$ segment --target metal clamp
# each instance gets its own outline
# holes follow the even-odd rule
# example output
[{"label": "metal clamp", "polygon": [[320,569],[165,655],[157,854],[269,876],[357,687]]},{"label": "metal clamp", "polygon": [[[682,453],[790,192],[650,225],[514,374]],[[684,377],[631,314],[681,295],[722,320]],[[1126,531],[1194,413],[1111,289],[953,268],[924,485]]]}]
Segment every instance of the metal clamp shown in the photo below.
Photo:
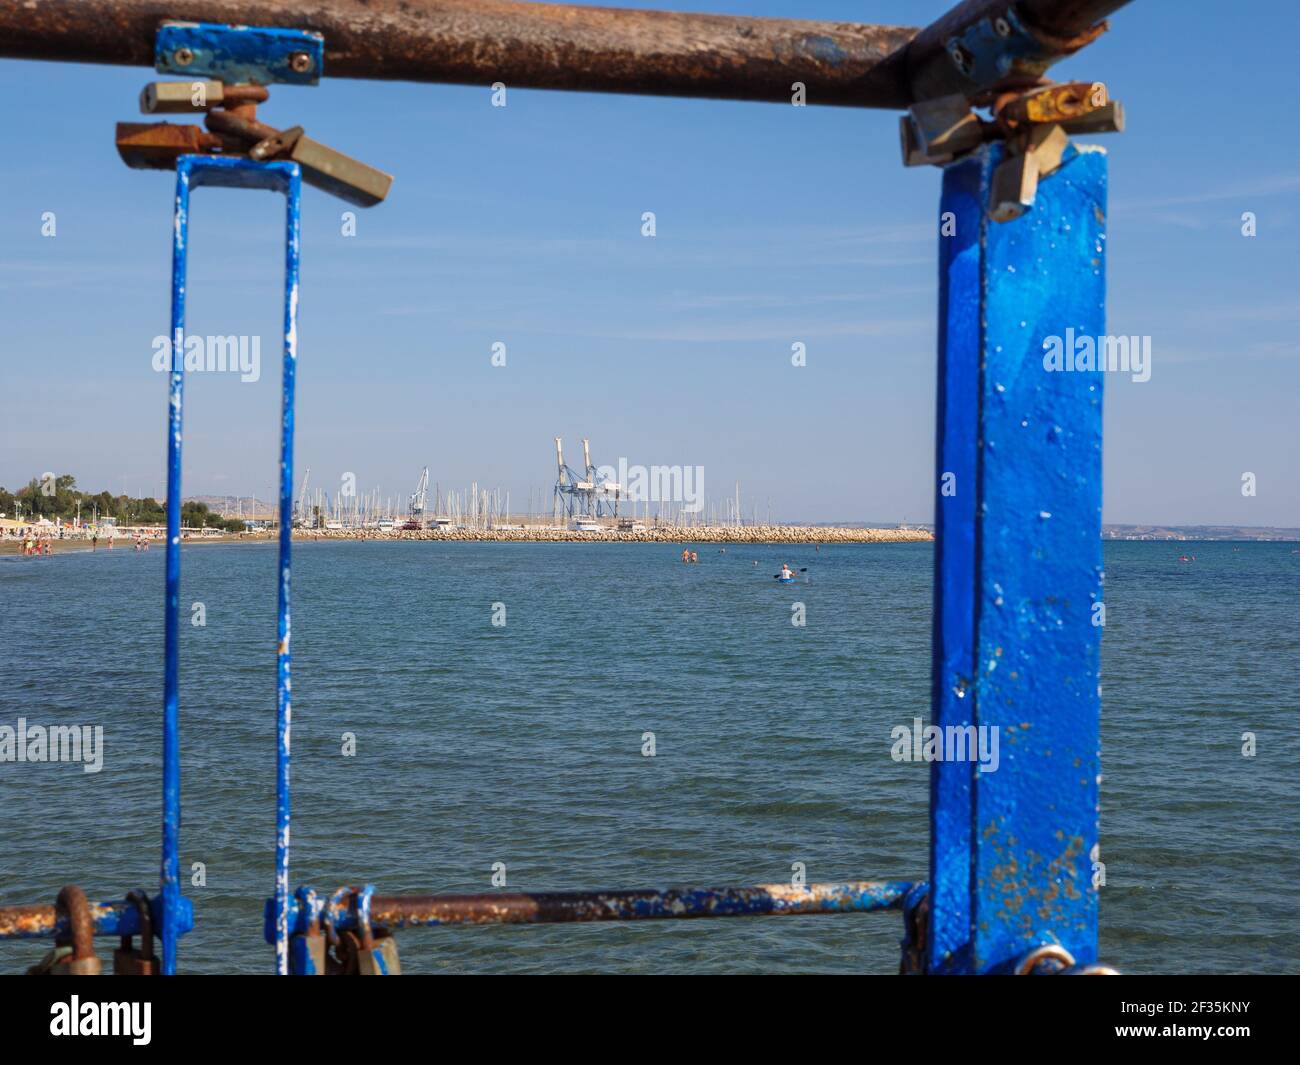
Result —
[{"label": "metal clamp", "polygon": [[961,93],[915,103],[899,121],[904,166],[936,165],[944,167],[989,141],[1003,142],[1006,155],[992,175],[988,205],[989,216],[996,222],[1010,222],[1025,213],[1034,204],[1039,180],[1057,170],[1066,158],[1070,133],[1122,132],[1125,118],[1121,104],[1110,99],[1106,86],[1100,82],[1074,82],[1044,85],[1002,93],[991,104],[991,120],[983,120],[972,110],[969,100]]},{"label": "metal clamp", "polygon": [[249,82],[264,85],[275,83],[313,85],[318,83],[324,65],[324,43],[322,34],[305,30],[172,21],[163,21],[155,36],[155,69],[162,73],[209,76],[228,83]]},{"label": "metal clamp", "polygon": [[188,23],[164,22],[158,31],[154,47],[158,71],[193,75],[193,80],[149,83],[140,94],[140,109],[143,114],[206,113],[206,131],[197,126],[162,123],[118,123],[116,143],[123,162],[136,169],[173,169],[182,154],[242,157],[260,161],[283,159],[300,164],[306,182],[359,207],[373,206],[387,197],[393,177],[306,136],[298,125],[284,132],[257,122],[256,106],[269,100],[268,83],[315,85],[323,64],[323,39],[310,31]]}]

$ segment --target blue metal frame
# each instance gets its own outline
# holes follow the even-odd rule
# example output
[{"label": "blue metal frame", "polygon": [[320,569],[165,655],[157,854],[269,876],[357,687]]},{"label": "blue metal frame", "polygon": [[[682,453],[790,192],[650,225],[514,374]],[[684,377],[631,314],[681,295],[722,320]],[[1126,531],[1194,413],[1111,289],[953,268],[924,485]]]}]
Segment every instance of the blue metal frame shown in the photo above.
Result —
[{"label": "blue metal frame", "polygon": [[[365,928],[372,918],[386,928],[469,923],[539,923],[905,910],[904,971],[982,973],[1007,971],[1034,946],[1061,945],[1081,967],[1096,960],[1097,896],[1091,873],[1098,840],[1100,630],[1092,610],[1101,600],[1101,370],[1050,371],[1042,358],[1045,338],[1103,337],[1106,161],[1101,151],[1068,149],[1061,169],[1040,182],[1035,205],[1017,221],[995,225],[986,213],[992,175],[1006,149],[991,143],[946,168],[943,178],[931,717],[938,729],[996,729],[1002,764],[986,774],[975,757],[934,763],[931,780],[930,883],[879,882],[740,888],[377,898],[372,887],[338,890],[327,902],[305,887],[290,895],[290,589],[301,172],[295,163],[190,155],[177,162],[169,391],[161,893],[150,902],[162,948],[162,974],[175,973],[178,937],[193,926],[193,911],[180,886],[179,611],[183,364],[190,191],[203,185],[265,189],[286,195],[277,646],[276,877],[266,911],[266,936],[276,947],[276,973],[314,973],[307,935]],[[315,84],[323,67],[323,40],[309,31],[168,22],[156,34],[157,70],[241,82]],[[1034,61],[1035,42],[1009,9],[1003,20],[985,20],[948,45],[968,75],[984,80]],[[0,938],[66,935],[68,920],[46,906],[0,909]],[[139,917],[129,902],[92,903],[96,934],[132,935]]]},{"label": "blue metal frame", "polygon": [[992,144],[945,169],[941,210],[956,234],[941,238],[933,702],[933,720],[940,728],[973,726],[999,729],[1001,766],[984,774],[973,761],[934,763],[931,784],[931,906],[927,947],[929,972],[1001,972],[1033,946],[1060,943],[1083,965],[1096,959],[1097,896],[1090,873],[1098,836],[1100,630],[1091,610],[1101,599],[1101,371],[1049,372],[1043,358],[1046,337],[1103,337],[1106,158],[1099,150],[1069,151],[1061,169],[1041,181],[1034,207],[1016,222],[993,224],[983,209],[1002,148]]},{"label": "blue metal frame", "polygon": [[175,973],[177,941],[183,919],[179,874],[180,772],[178,711],[181,464],[184,362],[175,356],[184,351],[189,209],[190,190],[206,185],[271,190],[286,195],[286,231],[280,489],[279,579],[277,637],[277,831],[276,840],[277,972],[287,972],[288,956],[290,793],[290,592],[293,471],[294,392],[297,349],[301,173],[296,162],[255,162],[240,158],[187,155],[178,159],[174,225],[172,315],[173,364],[169,376],[169,403],[165,644],[164,759],[161,937],[164,975]]},{"label": "blue metal frame", "polygon": [[[161,73],[208,77],[233,84],[238,83],[316,85],[322,72],[324,57],[323,38],[319,33],[304,30],[168,21],[160,24],[155,37],[155,69]],[[307,56],[306,69],[294,69],[294,56]],[[177,61],[178,54],[189,56],[187,62]]]}]

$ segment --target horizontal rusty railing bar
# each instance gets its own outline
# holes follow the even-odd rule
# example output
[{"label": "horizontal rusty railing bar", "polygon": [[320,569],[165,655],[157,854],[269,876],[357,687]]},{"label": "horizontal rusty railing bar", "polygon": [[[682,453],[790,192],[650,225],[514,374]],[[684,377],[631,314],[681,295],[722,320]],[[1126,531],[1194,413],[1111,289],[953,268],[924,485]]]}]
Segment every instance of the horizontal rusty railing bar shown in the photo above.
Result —
[{"label": "horizontal rusty railing bar", "polygon": [[[1130,0],[965,0],[917,34],[901,56],[906,69],[902,79],[911,102],[959,93],[972,96],[995,85],[995,79],[974,77],[958,68],[949,49],[951,44],[983,21],[1005,19],[1010,10],[1029,35],[1017,41],[1014,31],[998,45],[1004,55],[1017,58],[1016,68],[1008,77],[1010,81],[1025,79],[1085,46],[1104,30],[1103,20],[1132,1]],[[1018,47],[1028,46],[1028,52],[1017,55]]]},{"label": "horizontal rusty railing bar", "polygon": [[[875,911],[900,908],[913,883],[893,881],[863,881],[794,887],[789,884],[770,884],[746,888],[690,889],[588,892],[494,893],[490,894],[372,897],[370,918],[375,926],[390,928],[469,924],[543,924],[581,922],[754,916],[769,915],[786,916]],[[326,916],[341,930],[356,926],[348,898],[328,904]]]},{"label": "horizontal rusty railing bar", "polygon": [[154,66],[154,34],[160,20],[171,19],[315,30],[325,35],[325,76],[490,85],[498,81],[519,87],[781,101],[790,102],[793,81],[805,81],[815,102],[854,104],[860,96],[890,107],[904,104],[901,81],[877,86],[872,74],[879,63],[918,33],[915,28],[529,3],[512,0],[352,0],[310,4],[289,0],[3,0],[0,4],[0,56]]},{"label": "horizontal rusty railing bar", "polygon": [[[489,85],[500,80],[513,87],[790,102],[793,82],[804,82],[810,104],[900,109],[920,98],[982,88],[954,71],[946,44],[980,22],[1006,14],[1010,0],[967,0],[927,29],[837,22],[681,13],[497,0],[340,0],[306,5],[296,0],[0,0],[0,57],[153,66],[155,31],[160,20],[174,19],[314,30],[325,35],[325,76]],[[1019,0],[1015,7],[1035,36],[1030,49],[1039,68],[1075,51],[1096,22],[1128,0]]]},{"label": "horizontal rusty railing bar", "polygon": [[[0,939],[32,939],[61,937],[71,933],[67,916],[59,917],[53,904],[35,904],[4,907],[0,907]],[[139,934],[139,914],[133,905],[125,900],[91,901],[90,907],[96,935],[113,935],[122,936]],[[179,933],[184,934],[192,929],[192,909],[187,900],[183,900]]]}]

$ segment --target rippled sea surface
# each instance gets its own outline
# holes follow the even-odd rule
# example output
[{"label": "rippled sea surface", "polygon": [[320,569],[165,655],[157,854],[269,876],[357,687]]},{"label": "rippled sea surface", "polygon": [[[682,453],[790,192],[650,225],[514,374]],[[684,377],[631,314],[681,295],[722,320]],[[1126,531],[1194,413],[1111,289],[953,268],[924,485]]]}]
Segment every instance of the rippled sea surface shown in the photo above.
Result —
[{"label": "rippled sea surface", "polygon": [[[293,881],[324,889],[369,880],[385,894],[488,891],[498,861],[515,891],[787,882],[797,861],[811,880],[926,877],[928,768],[890,760],[890,728],[928,714],[931,546],[700,547],[700,566],[683,567],[673,546],[424,543],[294,545]],[[1300,557],[1289,544],[1109,543],[1103,675],[1102,958],[1126,972],[1300,971],[1300,685]],[[89,775],[76,765],[0,763],[0,905],[49,900],[69,881],[104,899],[157,883],[160,794],[163,551],[0,557],[2,724],[102,724],[105,768]],[[198,927],[180,943],[182,972],[269,972],[273,957],[262,939],[262,902],[273,888],[275,547],[243,544],[190,546],[183,551],[182,707],[183,785],[182,872],[203,862],[207,886],[191,887]],[[892,914],[406,931],[398,937],[407,972],[893,972],[902,920]],[[39,958],[43,945],[0,943],[0,969],[13,972]],[[800,584],[780,585],[771,578],[782,560],[809,570]],[[1256,734],[1257,756],[1242,757],[1242,733]],[[791,625],[793,603],[806,604],[807,627]],[[194,602],[205,604],[206,627],[189,625]],[[642,756],[643,733],[654,732],[656,756]],[[356,756],[342,755],[344,733],[356,735]],[[491,625],[496,603],[505,604],[505,627]]]}]

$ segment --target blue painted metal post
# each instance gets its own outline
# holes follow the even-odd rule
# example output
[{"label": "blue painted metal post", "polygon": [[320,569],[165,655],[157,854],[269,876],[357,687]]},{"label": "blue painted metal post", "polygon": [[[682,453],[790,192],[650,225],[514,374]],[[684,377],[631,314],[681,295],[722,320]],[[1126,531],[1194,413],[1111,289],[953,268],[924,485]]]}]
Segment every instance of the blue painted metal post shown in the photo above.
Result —
[{"label": "blue painted metal post", "polygon": [[289,866],[290,824],[291,659],[290,590],[293,501],[293,453],[300,234],[300,169],[293,163],[286,180],[285,297],[283,324],[283,352],[278,581],[277,706],[277,823],[276,878],[277,916],[276,973],[288,974],[289,916],[291,900]]},{"label": "blue painted metal post", "polygon": [[[983,283],[982,251],[986,222],[988,159],[981,155],[948,168],[944,175],[940,222],[939,337],[937,399],[934,609],[932,615],[932,719],[938,727],[972,720],[974,662],[976,458]],[[929,968],[933,972],[938,960],[963,969],[970,919],[969,852],[971,765],[934,762],[930,781],[931,849]]]},{"label": "blue painted metal post", "polygon": [[292,509],[294,397],[296,358],[301,174],[296,163],[280,162],[261,163],[239,158],[189,155],[178,159],[174,231],[172,315],[173,364],[170,374],[166,578],[166,651],[164,721],[164,798],[161,931],[164,975],[175,973],[177,939],[185,916],[179,881],[180,774],[178,708],[181,457],[184,334],[190,189],[205,185],[265,189],[286,194],[286,234],[280,499],[277,648],[277,823],[276,852],[277,972],[287,973],[288,959],[289,872],[288,868],[290,811],[289,768],[291,706],[290,695],[290,562]]},{"label": "blue painted metal post", "polygon": [[178,165],[173,230],[173,278],[171,312],[172,363],[169,374],[167,536],[165,571],[165,644],[163,770],[163,825],[160,881],[162,914],[158,923],[162,949],[162,975],[175,974],[181,893],[179,874],[180,785],[179,712],[179,616],[182,411],[184,376],[184,338],[189,196],[189,172]]},{"label": "blue painted metal post", "polygon": [[[999,972],[1037,944],[1060,943],[1082,964],[1096,959],[1097,895],[1091,881],[1098,830],[1100,624],[1093,608],[1101,599],[1101,371],[1083,354],[1100,352],[1104,329],[1105,156],[1097,150],[1069,151],[1060,170],[1041,181],[1035,206],[1016,222],[993,224],[982,210],[1002,148],[990,145],[944,171],[941,273],[936,578],[933,666],[933,723],[944,729],[975,726],[986,750],[998,752],[996,770],[984,772],[975,760],[935,762],[932,777],[931,906],[927,952],[930,972]],[[1059,371],[1046,357],[1060,346],[1069,359]]]}]

